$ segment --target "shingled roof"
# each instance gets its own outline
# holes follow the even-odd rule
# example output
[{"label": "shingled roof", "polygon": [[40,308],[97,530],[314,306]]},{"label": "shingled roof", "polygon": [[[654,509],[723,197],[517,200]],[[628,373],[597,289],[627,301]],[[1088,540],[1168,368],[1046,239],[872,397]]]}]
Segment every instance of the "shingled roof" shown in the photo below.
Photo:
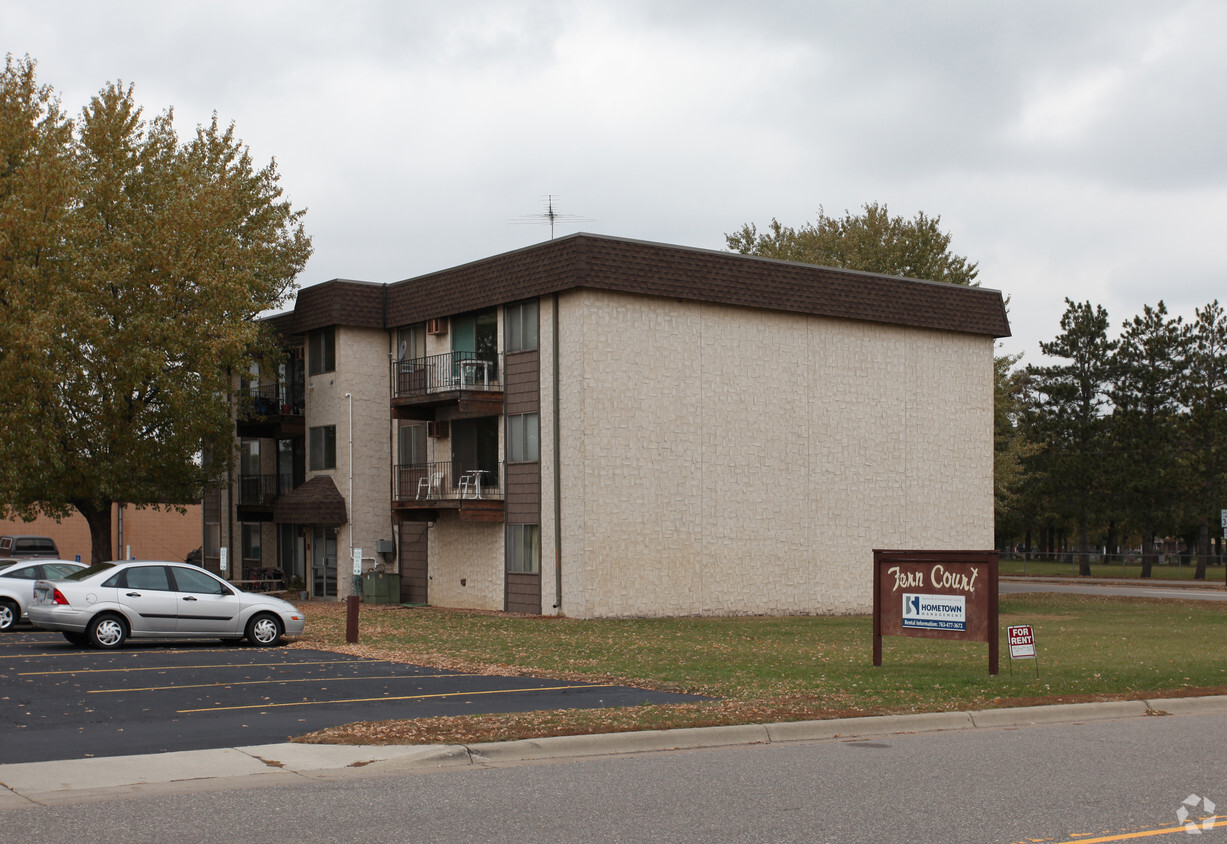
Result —
[{"label": "shingled roof", "polygon": [[574,289],[587,288],[1001,337],[1011,335],[1002,295],[999,291],[759,258],[744,255],[581,233],[385,286],[356,282],[334,281],[300,290],[294,326],[299,333],[330,324],[389,328]]},{"label": "shingled roof", "polygon": [[274,505],[273,522],[278,523],[340,525],[348,523],[346,504],[330,477],[321,475],[312,478],[289,493],[278,498]]}]

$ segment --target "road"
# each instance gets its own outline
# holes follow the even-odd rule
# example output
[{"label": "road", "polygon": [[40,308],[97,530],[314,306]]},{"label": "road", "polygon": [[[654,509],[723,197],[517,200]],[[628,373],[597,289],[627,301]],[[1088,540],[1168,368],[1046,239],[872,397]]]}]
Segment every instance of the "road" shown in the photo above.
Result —
[{"label": "road", "polygon": [[[173,793],[136,798],[119,793],[102,802],[12,810],[0,816],[5,841],[120,842],[175,839],[178,844],[224,840],[320,842],[489,841],[868,842],[1016,843],[1021,842],[1106,842],[1138,839],[1186,840],[1176,812],[1194,794],[1193,819],[1206,814],[1205,798],[1227,808],[1226,715],[1137,718],[1061,725],[892,735],[868,738],[742,746],[713,750],[677,751],[367,777],[358,769],[339,780],[254,788],[247,779],[224,791],[177,783]],[[1197,841],[1227,840],[1227,829],[1213,828]]]},{"label": "road", "polygon": [[1227,593],[1222,584],[1199,586],[1146,586],[1134,581],[1118,584],[1108,583],[1102,580],[1089,583],[1023,578],[1000,578],[998,594],[1015,594],[1031,592],[1042,592],[1175,599],[1218,601],[1227,601]]}]

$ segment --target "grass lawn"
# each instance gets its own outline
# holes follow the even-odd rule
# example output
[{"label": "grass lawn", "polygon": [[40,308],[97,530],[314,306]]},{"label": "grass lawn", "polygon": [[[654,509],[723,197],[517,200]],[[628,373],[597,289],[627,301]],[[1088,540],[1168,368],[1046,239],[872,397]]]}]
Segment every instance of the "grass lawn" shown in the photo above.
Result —
[{"label": "grass lawn", "polygon": [[[891,713],[975,709],[1048,703],[1227,693],[1227,610],[1213,602],[1028,594],[1001,597],[1001,673],[989,677],[986,644],[896,637],[885,638],[883,667],[873,668],[869,617],[703,618],[585,620],[525,617],[434,609],[362,605],[359,644],[345,644],[345,604],[306,604],[307,632],[292,646],[329,649],[362,656],[486,674],[520,674],[623,684],[661,690],[700,693],[721,699],[694,704],[423,719],[348,725],[305,736],[306,741],[345,743],[460,743],[571,734],[793,720]],[[1040,660],[1021,660],[1011,666],[1003,629],[1019,622],[1033,625]]]}]

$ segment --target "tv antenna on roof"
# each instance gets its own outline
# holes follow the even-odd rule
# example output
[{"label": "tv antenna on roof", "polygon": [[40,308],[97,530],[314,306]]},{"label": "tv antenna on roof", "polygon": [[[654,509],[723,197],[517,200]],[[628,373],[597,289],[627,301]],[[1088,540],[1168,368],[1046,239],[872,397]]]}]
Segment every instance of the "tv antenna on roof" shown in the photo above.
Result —
[{"label": "tv antenna on roof", "polygon": [[553,201],[554,195],[544,195],[545,209],[543,213],[527,215],[508,222],[516,224],[537,224],[548,221],[550,228],[550,239],[554,238],[556,224],[593,222],[592,219],[572,214],[566,214],[556,211]]}]

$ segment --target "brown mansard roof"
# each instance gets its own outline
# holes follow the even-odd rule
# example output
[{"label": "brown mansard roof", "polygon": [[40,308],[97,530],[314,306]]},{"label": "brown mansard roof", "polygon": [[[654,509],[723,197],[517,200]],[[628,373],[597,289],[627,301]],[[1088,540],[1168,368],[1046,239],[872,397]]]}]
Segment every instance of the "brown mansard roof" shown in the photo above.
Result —
[{"label": "brown mansard roof", "polygon": [[1011,335],[1002,296],[997,290],[923,281],[598,235],[576,234],[427,275],[386,285],[336,280],[300,290],[293,323],[297,333],[331,325],[391,328],[578,288],[587,288],[977,334],[1000,338]]}]

